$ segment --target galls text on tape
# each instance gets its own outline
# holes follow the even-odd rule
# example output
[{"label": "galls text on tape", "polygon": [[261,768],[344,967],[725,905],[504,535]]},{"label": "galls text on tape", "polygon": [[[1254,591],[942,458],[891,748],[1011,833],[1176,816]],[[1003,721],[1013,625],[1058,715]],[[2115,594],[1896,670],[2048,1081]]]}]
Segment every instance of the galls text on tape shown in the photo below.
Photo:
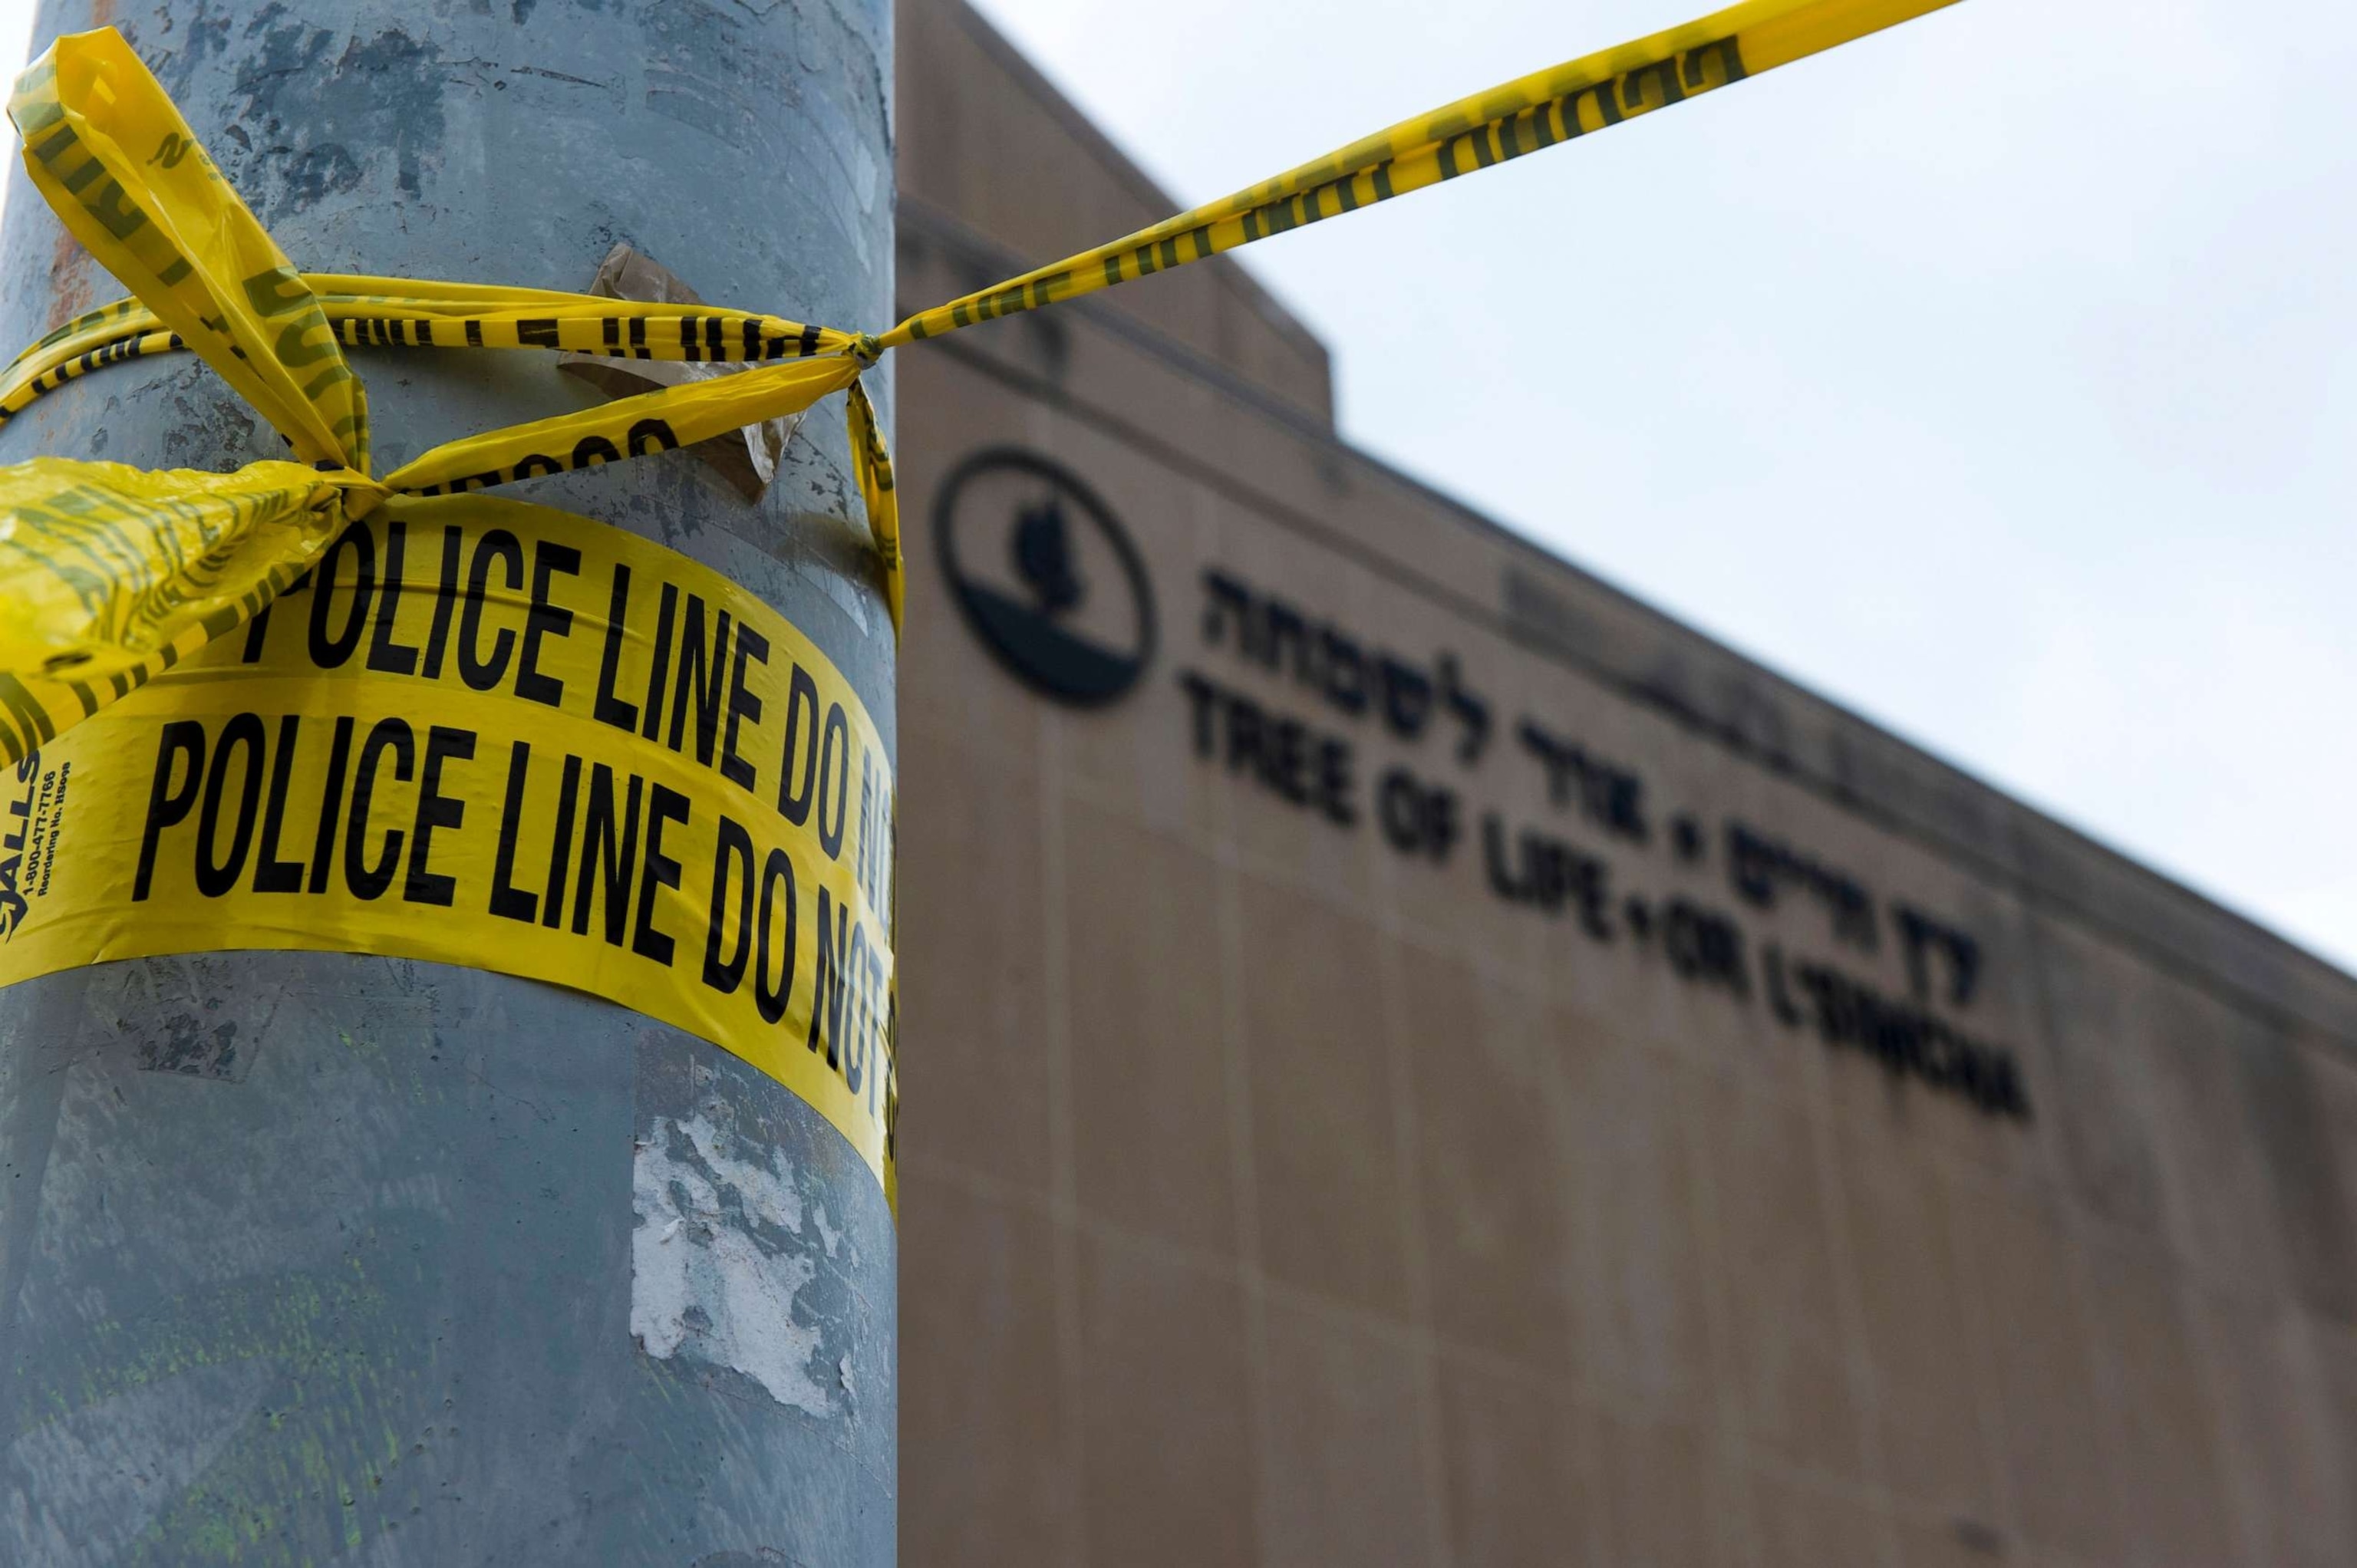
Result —
[{"label": "galls text on tape", "polygon": [[479,497],[393,500],[344,529],[309,574],[250,621],[29,754],[5,780],[16,865],[0,871],[0,983],[103,959],[216,949],[294,948],[385,953],[468,964],[573,985],[712,1038],[775,1076],[829,1117],[890,1188],[894,1105],[893,775],[877,727],[839,672],[801,632],[747,592],[675,553],[552,510]]}]

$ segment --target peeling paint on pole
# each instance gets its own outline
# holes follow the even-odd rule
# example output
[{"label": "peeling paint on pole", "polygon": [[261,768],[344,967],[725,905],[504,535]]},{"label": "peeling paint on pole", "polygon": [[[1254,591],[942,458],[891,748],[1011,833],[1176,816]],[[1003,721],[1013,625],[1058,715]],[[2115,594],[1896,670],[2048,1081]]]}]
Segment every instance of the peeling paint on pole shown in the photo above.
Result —
[{"label": "peeling paint on pole", "polygon": [[847,1356],[829,1353],[841,1317],[818,1298],[845,1285],[837,1259],[856,1263],[856,1244],[827,1223],[823,1193],[804,1194],[794,1172],[780,1172],[777,1151],[730,1133],[701,1112],[680,1122],[658,1117],[636,1155],[633,1194],[635,1212],[630,1323],[632,1334],[646,1355],[727,1369],[754,1379],[775,1401],[824,1420],[853,1405],[854,1384]]},{"label": "peeling paint on pole", "polygon": [[[773,1081],[717,1048],[590,997],[487,972],[362,955],[231,953],[109,964],[0,990],[0,1561],[48,1563],[564,1562],[883,1564],[894,1557],[896,1233],[875,1179],[838,1133]],[[35,40],[112,20],[155,67],[226,172],[302,267],[583,288],[617,242],[669,265],[705,295],[805,319],[864,325],[890,318],[890,18],[887,0],[435,0],[434,4],[104,5],[45,5]],[[627,526],[734,577],[810,633],[892,736],[894,652],[838,423],[818,419],[797,433],[759,506],[687,455],[537,481],[519,495]],[[202,366],[180,358],[132,366],[36,406],[0,439],[0,462],[42,452],[218,469],[283,451]],[[541,358],[361,350],[385,467],[454,433],[576,407],[587,392]],[[64,238],[17,175],[0,245],[0,333],[16,342],[120,290]],[[867,378],[888,413],[889,374]]]}]

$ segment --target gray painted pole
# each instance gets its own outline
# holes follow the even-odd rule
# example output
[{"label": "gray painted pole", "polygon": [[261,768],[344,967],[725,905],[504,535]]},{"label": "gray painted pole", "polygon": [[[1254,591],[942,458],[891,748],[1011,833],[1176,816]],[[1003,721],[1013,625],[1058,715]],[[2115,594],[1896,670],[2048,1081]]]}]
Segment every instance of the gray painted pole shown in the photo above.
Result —
[{"label": "gray painted pole", "polygon": [[[0,1560],[27,1564],[212,1563],[884,1564],[894,1558],[897,1386],[894,1224],[873,1178],[843,1138],[798,1099],[721,1049],[599,999],[480,971],[370,956],[233,952],[102,965],[0,990]],[[889,0],[313,0],[246,8],[50,0],[34,41],[112,20],[150,63],[229,177],[300,267],[582,289],[618,241],[670,267],[710,300],[850,328],[886,324],[892,245]],[[894,651],[834,404],[808,422],[759,506],[686,452],[512,488],[507,494],[592,515],[665,542],[736,578],[809,633],[892,736]],[[0,436],[0,462],[42,454],[224,470],[284,448],[195,359],[180,356],[114,368],[48,398]],[[544,356],[358,350],[372,402],[380,472],[452,435],[578,406],[587,393]],[[17,170],[0,241],[0,338],[17,345],[121,289],[73,247]],[[688,1332],[649,1336],[633,1289],[634,1238],[675,1223],[701,1260],[669,1281]]]}]

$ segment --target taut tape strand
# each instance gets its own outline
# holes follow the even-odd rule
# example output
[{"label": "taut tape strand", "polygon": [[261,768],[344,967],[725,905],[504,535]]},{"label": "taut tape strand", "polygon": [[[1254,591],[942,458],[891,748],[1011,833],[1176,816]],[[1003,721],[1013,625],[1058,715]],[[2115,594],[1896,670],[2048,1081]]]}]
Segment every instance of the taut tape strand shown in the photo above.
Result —
[{"label": "taut tape strand", "polygon": [[911,317],[879,340],[888,348],[1105,288],[1367,207],[1614,126],[1954,3],[1951,0],[1749,0],[1687,24],[1499,85],[1351,144],[1326,156],[1113,242]]}]

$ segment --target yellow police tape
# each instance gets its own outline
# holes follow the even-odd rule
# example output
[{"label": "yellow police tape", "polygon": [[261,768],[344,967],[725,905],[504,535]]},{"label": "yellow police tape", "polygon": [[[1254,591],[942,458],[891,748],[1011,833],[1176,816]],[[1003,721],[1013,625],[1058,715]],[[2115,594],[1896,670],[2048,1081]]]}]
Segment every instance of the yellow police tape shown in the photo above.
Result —
[{"label": "yellow police tape", "polygon": [[[245,946],[403,953],[559,981],[681,1025],[758,1063],[828,1115],[892,1187],[891,778],[875,725],[831,666],[782,618],[687,560],[586,518],[467,497],[468,491],[672,449],[803,410],[838,390],[895,630],[903,601],[890,455],[859,375],[888,349],[1160,272],[1592,134],[1953,3],[1949,0],[1748,0],[1707,17],[1472,95],[1220,200],[909,318],[879,337],[714,306],[644,304],[547,290],[298,272],[229,185],[154,77],[113,28],[61,38],[21,76],[9,103],[33,182],[70,230],[135,296],[66,322],[0,372],[0,425],[47,392],[106,366],[184,348],[199,354],[283,435],[295,457],[221,475],[42,458],[0,470],[0,755],[19,765],[0,870],[0,983],[111,958]],[[366,392],[341,350],[357,347],[539,349],[740,365],[734,372],[444,444],[381,478],[371,472]]]},{"label": "yellow police tape", "polygon": [[716,572],[624,531],[524,503],[471,496],[390,501],[339,533],[302,584],[91,722],[48,741],[0,780],[9,845],[0,874],[0,982],[120,958],[234,947],[366,951],[467,964],[585,989],[716,1041],[773,1076],[829,1118],[893,1192],[893,779],[881,735],[841,673],[790,621]]}]

